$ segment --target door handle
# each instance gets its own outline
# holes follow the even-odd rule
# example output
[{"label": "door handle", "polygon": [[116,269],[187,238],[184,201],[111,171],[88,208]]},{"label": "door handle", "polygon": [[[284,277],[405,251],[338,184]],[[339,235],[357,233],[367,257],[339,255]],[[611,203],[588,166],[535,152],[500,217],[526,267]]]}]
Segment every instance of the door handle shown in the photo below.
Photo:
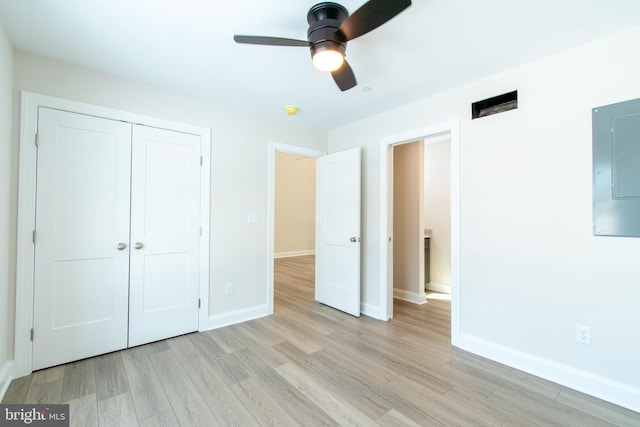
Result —
[{"label": "door handle", "polygon": [[350,242],[355,243],[359,240],[358,239],[357,237],[351,237],[350,240]]},{"label": "door handle", "polygon": [[140,242],[136,242],[134,247],[136,248],[134,249],[138,249],[138,250],[143,248],[143,244]]},{"label": "door handle", "polygon": [[123,251],[122,250],[126,249],[126,244],[124,243],[118,243],[117,246],[117,250]]}]

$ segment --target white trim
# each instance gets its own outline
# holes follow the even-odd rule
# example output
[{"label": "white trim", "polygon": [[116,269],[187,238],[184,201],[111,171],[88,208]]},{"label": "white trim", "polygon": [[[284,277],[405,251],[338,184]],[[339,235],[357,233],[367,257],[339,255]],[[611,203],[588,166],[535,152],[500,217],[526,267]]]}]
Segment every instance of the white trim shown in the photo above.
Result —
[{"label": "white trim", "polygon": [[4,398],[6,392],[13,378],[12,372],[13,370],[13,361],[9,360],[4,363],[0,369],[0,402],[2,402]]},{"label": "white trim", "polygon": [[15,347],[14,366],[14,373],[17,377],[32,373],[32,344],[30,337],[33,314],[33,280],[34,248],[32,240],[35,218],[36,160],[35,136],[37,131],[38,107],[47,107],[110,119],[119,120],[201,136],[203,162],[201,173],[201,225],[203,230],[200,248],[200,279],[199,286],[202,303],[199,316],[199,329],[203,330],[208,325],[209,289],[209,272],[210,186],[211,129],[152,117],[139,114],[23,91],[21,97],[19,173],[18,200],[16,291]]},{"label": "white trim", "polygon": [[467,351],[548,380],[640,413],[640,388],[634,387],[581,370],[546,359],[542,358],[465,334],[460,334],[457,346]]},{"label": "white trim", "polygon": [[451,294],[451,288],[452,288],[450,284],[446,284],[435,282],[430,282],[426,285],[426,289],[430,291],[438,292],[440,293]]},{"label": "white trim", "polygon": [[211,205],[211,129],[207,128],[202,128],[201,139],[202,137],[201,151],[202,161],[201,172],[200,213],[200,226],[202,230],[199,251],[200,256],[199,261],[200,270],[199,293],[200,302],[199,315],[199,331],[203,331],[208,326],[209,310],[210,268],[210,252],[211,248],[210,231],[211,217],[210,213]]},{"label": "white trim", "polygon": [[427,303],[426,295],[424,291],[420,292],[415,292],[399,289],[394,288],[393,293],[394,299],[397,299],[420,305]]},{"label": "white trim", "polygon": [[390,258],[392,241],[392,230],[389,224],[392,211],[391,201],[389,195],[390,171],[391,167],[389,162],[392,146],[424,139],[428,137],[446,133],[450,133],[451,137],[451,278],[452,282],[451,325],[451,343],[457,347],[460,335],[460,300],[461,294],[460,271],[460,142],[459,119],[454,119],[450,121],[381,138],[380,149],[380,260],[380,291],[381,311],[385,320],[393,317],[393,291],[392,266]]},{"label": "white trim", "polygon": [[361,314],[375,319],[384,320],[389,320],[384,318],[384,314],[380,309],[380,305],[374,305],[362,302],[361,303],[361,309],[360,307]]},{"label": "white trim", "polygon": [[30,339],[30,331],[32,327],[33,306],[34,250],[32,239],[32,234],[35,223],[35,202],[36,148],[34,142],[37,125],[37,115],[38,101],[33,97],[23,92],[21,99],[19,167],[17,237],[16,295],[14,353],[14,370],[16,375],[23,376],[32,373],[32,343]]},{"label": "white trim", "polygon": [[280,152],[313,158],[317,158],[326,155],[326,151],[319,150],[276,142],[274,141],[268,141],[268,172],[267,207],[267,246],[266,257],[267,271],[266,298],[268,310],[268,315],[273,314],[274,306],[274,268],[273,261],[275,257],[274,250],[275,218],[275,180],[276,166],[275,164],[276,152]]},{"label": "white trim", "polygon": [[232,325],[252,320],[270,315],[273,312],[269,312],[269,305],[267,304],[234,311],[208,317],[207,330],[215,329]]},{"label": "white trim", "polygon": [[315,255],[315,249],[311,250],[297,251],[275,253],[273,258],[288,258],[293,257],[304,256]]}]

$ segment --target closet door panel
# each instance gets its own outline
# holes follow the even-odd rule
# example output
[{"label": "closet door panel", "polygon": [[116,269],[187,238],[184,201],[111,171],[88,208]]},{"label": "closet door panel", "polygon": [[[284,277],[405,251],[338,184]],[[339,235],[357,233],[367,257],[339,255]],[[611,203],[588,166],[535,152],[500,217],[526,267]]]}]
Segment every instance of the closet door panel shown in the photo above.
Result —
[{"label": "closet door panel", "polygon": [[[124,348],[127,344],[128,291],[129,255],[128,251],[129,227],[131,124],[45,108],[40,108],[38,126],[39,141],[37,174],[34,309],[33,369],[35,370]],[[118,249],[119,242],[126,245]]]},{"label": "closet door panel", "polygon": [[133,346],[198,330],[200,202],[200,162],[201,142],[199,136],[143,126],[134,126],[132,156],[131,235],[130,312],[129,345]]}]

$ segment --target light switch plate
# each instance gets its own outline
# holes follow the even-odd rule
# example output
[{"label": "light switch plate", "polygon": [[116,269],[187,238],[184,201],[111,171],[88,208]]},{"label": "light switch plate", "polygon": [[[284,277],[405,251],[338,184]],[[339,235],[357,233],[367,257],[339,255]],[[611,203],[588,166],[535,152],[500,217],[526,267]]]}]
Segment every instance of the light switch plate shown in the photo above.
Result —
[{"label": "light switch plate", "polygon": [[248,218],[247,220],[249,224],[257,224],[258,222],[258,214],[256,213],[250,213],[248,214]]}]

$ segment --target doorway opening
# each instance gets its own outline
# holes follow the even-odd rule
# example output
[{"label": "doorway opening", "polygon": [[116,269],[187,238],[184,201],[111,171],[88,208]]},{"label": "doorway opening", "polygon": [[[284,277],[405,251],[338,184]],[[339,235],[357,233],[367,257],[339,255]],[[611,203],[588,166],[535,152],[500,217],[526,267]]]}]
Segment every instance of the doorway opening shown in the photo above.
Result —
[{"label": "doorway opening", "polygon": [[[269,315],[274,313],[274,293],[275,289],[274,264],[276,258],[281,259],[294,256],[310,256],[315,253],[315,159],[328,154],[323,151],[292,145],[269,141],[268,175],[267,238],[267,298]],[[297,177],[304,173],[301,169],[313,163],[314,208],[313,235],[309,236],[309,225],[306,221],[299,218],[288,218],[301,210],[286,206],[290,204],[297,205],[304,202],[295,198],[295,194],[305,190],[305,186],[301,182],[295,183],[301,185],[279,186],[289,192],[288,200],[277,199],[277,163],[288,165],[286,174],[294,174],[290,177],[281,177],[291,179]],[[291,219],[297,222],[292,228],[286,227],[278,227],[278,223],[291,225]],[[309,176],[305,176],[306,188],[310,185]],[[312,246],[308,242],[313,242]]]},{"label": "doorway opening", "polygon": [[291,301],[300,300],[304,305],[314,301],[313,294],[314,288],[308,285],[315,283],[316,192],[316,159],[304,156],[276,151],[275,163],[274,231],[274,311],[278,311],[289,305]]},{"label": "doorway opening", "polygon": [[274,233],[274,258],[278,259],[312,255],[315,254],[316,177],[316,160],[309,157],[281,152],[276,152],[275,178]]},{"label": "doorway opening", "polygon": [[267,260],[267,313],[273,315],[274,305],[274,280],[275,188],[275,158],[278,151],[316,159],[316,206],[315,301],[357,317],[361,314],[360,253],[361,161],[361,149],[357,147],[330,154],[317,150],[270,142],[268,165]]},{"label": "doorway opening", "polygon": [[[454,346],[459,341],[460,321],[460,296],[461,292],[459,267],[460,263],[460,209],[459,205],[460,193],[459,177],[460,173],[460,148],[459,125],[458,119],[388,137],[381,139],[380,171],[381,231],[380,276],[381,282],[380,291],[381,309],[383,318],[388,319],[393,318],[394,282],[394,267],[393,263],[395,238],[394,233],[394,146],[398,146],[408,143],[444,135],[450,135],[450,245],[451,324],[451,341]],[[416,294],[420,293],[418,289],[419,283],[416,287]]]},{"label": "doorway opening", "polygon": [[450,299],[451,285],[450,167],[450,132],[441,135],[429,137],[421,140],[393,146],[393,240],[393,294],[395,300],[402,300],[416,304],[424,304],[429,299]]}]

